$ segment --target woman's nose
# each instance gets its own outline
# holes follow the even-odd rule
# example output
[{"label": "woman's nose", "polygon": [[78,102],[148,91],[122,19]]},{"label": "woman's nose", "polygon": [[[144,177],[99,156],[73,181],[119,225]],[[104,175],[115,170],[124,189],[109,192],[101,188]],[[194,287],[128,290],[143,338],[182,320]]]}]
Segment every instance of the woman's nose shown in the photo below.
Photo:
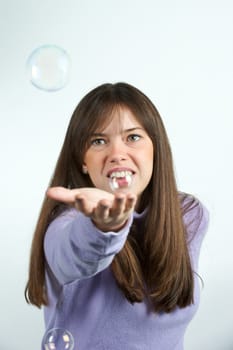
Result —
[{"label": "woman's nose", "polygon": [[127,159],[127,155],[126,146],[123,141],[118,141],[111,144],[109,150],[109,160],[111,163],[115,163],[123,161]]}]

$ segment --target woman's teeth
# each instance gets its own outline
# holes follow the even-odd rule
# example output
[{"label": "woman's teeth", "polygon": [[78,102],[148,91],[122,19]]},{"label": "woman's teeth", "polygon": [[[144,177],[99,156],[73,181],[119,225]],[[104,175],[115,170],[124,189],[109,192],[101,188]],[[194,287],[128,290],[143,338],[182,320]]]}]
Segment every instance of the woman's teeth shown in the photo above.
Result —
[{"label": "woman's teeth", "polygon": [[110,175],[110,178],[125,178],[127,176],[132,176],[132,172],[130,171],[114,171],[116,172],[112,172]]}]

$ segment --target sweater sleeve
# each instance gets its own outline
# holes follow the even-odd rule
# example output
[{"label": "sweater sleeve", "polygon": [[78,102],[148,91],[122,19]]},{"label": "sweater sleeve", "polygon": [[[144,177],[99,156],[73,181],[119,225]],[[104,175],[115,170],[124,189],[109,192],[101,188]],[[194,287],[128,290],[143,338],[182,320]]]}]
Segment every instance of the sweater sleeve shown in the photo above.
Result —
[{"label": "sweater sleeve", "polygon": [[201,246],[206,233],[208,228],[209,220],[209,213],[206,208],[199,200],[195,199],[195,200],[189,208],[184,215],[184,223],[186,228],[188,248],[189,248],[189,252],[193,269],[196,273],[198,270],[198,264],[200,253]]},{"label": "sweater sleeve", "polygon": [[123,229],[118,232],[103,232],[97,229],[89,218],[74,209],[72,209],[63,213],[50,224],[47,230],[44,241],[44,250],[47,264],[60,284],[64,284],[90,277],[107,268],[111,263],[114,257],[123,247],[130,229],[133,219],[132,214],[127,224]]}]

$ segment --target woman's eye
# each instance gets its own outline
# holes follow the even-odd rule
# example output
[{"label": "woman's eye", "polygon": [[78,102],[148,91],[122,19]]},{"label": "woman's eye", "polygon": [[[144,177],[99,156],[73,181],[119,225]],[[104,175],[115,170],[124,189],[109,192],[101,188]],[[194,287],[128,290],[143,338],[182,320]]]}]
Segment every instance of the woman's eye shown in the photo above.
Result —
[{"label": "woman's eye", "polygon": [[129,140],[127,141],[134,141],[132,142],[139,141],[141,138],[141,136],[137,134],[131,134],[133,135],[128,135],[127,139]]},{"label": "woman's eye", "polygon": [[95,138],[97,139],[92,139],[91,141],[91,145],[98,146],[99,145],[103,145],[107,142],[103,139],[101,138]]}]

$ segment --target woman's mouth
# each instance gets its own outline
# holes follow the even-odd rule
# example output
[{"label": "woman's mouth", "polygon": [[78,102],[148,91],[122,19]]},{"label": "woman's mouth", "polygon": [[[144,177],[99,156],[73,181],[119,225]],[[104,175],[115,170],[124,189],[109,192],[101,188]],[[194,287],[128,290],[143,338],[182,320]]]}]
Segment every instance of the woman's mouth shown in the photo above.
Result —
[{"label": "woman's mouth", "polygon": [[133,176],[133,172],[129,170],[122,170],[118,171],[114,171],[109,174],[109,183],[112,190],[114,191],[118,189],[129,188],[132,184]]}]

